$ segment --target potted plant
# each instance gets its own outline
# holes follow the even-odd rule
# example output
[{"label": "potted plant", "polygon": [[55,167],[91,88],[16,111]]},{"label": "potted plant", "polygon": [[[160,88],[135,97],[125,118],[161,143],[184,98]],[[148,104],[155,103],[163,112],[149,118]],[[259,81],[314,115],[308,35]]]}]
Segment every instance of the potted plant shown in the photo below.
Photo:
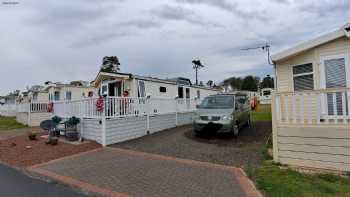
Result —
[{"label": "potted plant", "polygon": [[80,119],[73,116],[74,117],[69,118],[66,122],[66,137],[68,141],[77,141],[78,139],[78,135],[77,126],[80,122]]},{"label": "potted plant", "polygon": [[31,140],[32,141],[38,139],[36,138],[37,136],[38,135],[34,132],[30,131],[29,133],[28,131],[28,136],[29,140]]},{"label": "potted plant", "polygon": [[52,116],[52,120],[53,122],[56,126],[55,132],[55,136],[59,136],[60,135],[60,131],[61,130],[57,129],[57,125],[59,125],[62,120],[62,118],[58,116],[54,116],[53,118]]}]

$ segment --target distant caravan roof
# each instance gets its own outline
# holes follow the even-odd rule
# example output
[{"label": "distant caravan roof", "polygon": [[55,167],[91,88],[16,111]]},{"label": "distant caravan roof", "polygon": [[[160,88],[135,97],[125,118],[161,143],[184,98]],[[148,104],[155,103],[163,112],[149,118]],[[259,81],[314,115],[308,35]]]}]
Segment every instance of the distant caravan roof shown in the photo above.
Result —
[{"label": "distant caravan roof", "polygon": [[342,37],[350,37],[350,22],[339,29],[335,31],[323,35],[311,40],[304,42],[286,50],[280,52],[271,56],[273,62],[277,62],[288,58],[296,55],[313,48],[318,46],[329,42]]}]

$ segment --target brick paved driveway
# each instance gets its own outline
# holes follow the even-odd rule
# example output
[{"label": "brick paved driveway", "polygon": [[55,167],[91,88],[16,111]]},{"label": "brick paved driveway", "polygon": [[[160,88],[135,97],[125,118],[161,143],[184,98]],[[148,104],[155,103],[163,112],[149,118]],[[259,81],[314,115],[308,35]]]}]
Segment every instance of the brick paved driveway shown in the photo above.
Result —
[{"label": "brick paved driveway", "polygon": [[84,153],[77,156],[69,157],[30,168],[32,170],[40,173],[83,188],[89,190],[112,196],[127,196],[148,197],[167,196],[165,197],[178,196],[214,196],[218,197],[239,196],[258,196],[254,187],[241,169],[232,167],[208,163],[182,159],[116,148],[106,148]]},{"label": "brick paved driveway", "polygon": [[255,122],[251,128],[245,127],[240,133],[239,137],[234,139],[233,135],[221,134],[212,134],[201,138],[196,137],[191,126],[186,126],[174,128],[156,133],[136,139],[112,145],[111,147],[115,147],[163,155],[213,163],[225,165],[234,166],[245,168],[257,168],[263,159],[262,149],[272,131],[271,126],[271,122]]}]

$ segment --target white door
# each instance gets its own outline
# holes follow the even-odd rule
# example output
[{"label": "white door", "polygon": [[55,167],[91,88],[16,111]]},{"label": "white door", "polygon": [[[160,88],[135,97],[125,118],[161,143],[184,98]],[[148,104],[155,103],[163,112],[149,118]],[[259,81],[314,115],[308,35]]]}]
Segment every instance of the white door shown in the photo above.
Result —
[{"label": "white door", "polygon": [[[349,55],[345,54],[341,54],[343,55],[338,55],[325,57],[321,58],[321,76],[320,83],[321,89],[338,88],[343,88],[350,87],[350,76],[349,59]],[[321,97],[322,101],[322,114],[330,116],[340,116],[349,114],[348,105],[349,107],[349,96],[350,96],[347,92],[343,91],[338,91],[340,92],[328,93]]]}]

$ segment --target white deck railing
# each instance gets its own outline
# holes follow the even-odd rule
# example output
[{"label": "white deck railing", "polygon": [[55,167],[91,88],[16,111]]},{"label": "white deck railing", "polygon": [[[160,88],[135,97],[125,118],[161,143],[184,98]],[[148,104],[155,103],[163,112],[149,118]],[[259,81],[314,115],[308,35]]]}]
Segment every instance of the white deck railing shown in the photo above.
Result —
[{"label": "white deck railing", "polygon": [[282,92],[274,93],[273,96],[277,124],[296,124],[300,125],[327,124],[350,124],[350,88],[338,88],[336,89],[330,89],[310,91],[296,92]]},{"label": "white deck railing", "polygon": [[98,102],[98,98],[91,98],[73,101],[62,101],[54,102],[54,107],[53,114],[64,118],[74,116],[83,118],[112,117],[120,117],[135,116],[148,115],[163,114],[181,112],[185,112],[194,111],[196,108],[196,106],[200,101],[196,99],[178,99],[156,98],[141,98],[119,97],[107,97],[103,99],[103,110],[98,110],[96,104]]}]

